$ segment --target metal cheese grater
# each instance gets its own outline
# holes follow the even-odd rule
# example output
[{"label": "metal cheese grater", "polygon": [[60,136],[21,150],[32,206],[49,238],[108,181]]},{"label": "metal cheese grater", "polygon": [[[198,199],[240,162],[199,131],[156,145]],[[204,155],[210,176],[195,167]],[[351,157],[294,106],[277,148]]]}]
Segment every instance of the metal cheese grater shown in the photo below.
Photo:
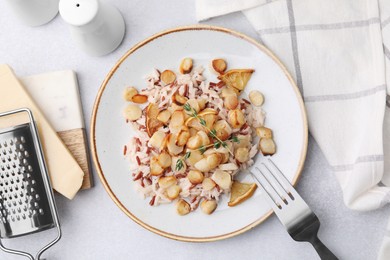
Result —
[{"label": "metal cheese grater", "polygon": [[[20,113],[28,113],[29,122],[4,129],[0,129],[0,247],[4,252],[25,256],[32,260],[39,260],[42,253],[61,239],[61,231],[57,211],[51,186],[37,130],[31,110],[23,108],[3,113],[0,113],[0,119]],[[53,228],[57,228],[57,237],[38,252],[35,258],[30,254],[22,251],[7,248],[3,245],[2,240],[30,234]]]}]

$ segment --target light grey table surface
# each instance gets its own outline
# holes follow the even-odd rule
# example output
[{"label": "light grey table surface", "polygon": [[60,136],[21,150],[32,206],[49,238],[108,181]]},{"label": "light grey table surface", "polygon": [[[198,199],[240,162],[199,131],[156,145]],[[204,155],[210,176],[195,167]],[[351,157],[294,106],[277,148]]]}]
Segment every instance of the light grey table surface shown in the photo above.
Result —
[{"label": "light grey table surface", "polygon": [[[179,242],[161,237],[144,229],[130,219],[117,207],[106,193],[94,171],[95,188],[80,192],[74,200],[70,201],[58,195],[56,197],[63,230],[63,239],[43,256],[50,260],[141,259],[313,259],[318,259],[313,248],[308,243],[299,243],[292,240],[274,216],[255,228],[239,236],[221,241],[201,244]],[[0,63],[6,63],[12,66],[17,75],[24,76],[58,70],[72,69],[77,72],[87,127],[88,130],[94,100],[100,85],[108,71],[125,52],[136,43],[153,34],[165,29],[196,23],[194,0],[170,0],[166,1],[154,0],[112,0],[111,3],[120,9],[126,20],[127,30],[125,38],[119,49],[104,57],[89,57],[75,47],[70,37],[67,26],[59,16],[46,25],[34,28],[24,26],[11,12],[5,1],[0,1]],[[371,212],[354,212],[346,208],[343,202],[340,188],[329,166],[315,141],[310,138],[306,164],[297,188],[303,197],[317,214],[321,221],[320,237],[341,259],[362,260],[376,259],[390,212],[389,207]],[[233,29],[256,38],[255,32],[240,12],[211,20],[206,23]],[[34,235],[7,244],[33,250],[44,244],[53,233],[49,232]],[[4,254],[0,251],[0,259],[24,259]]]}]

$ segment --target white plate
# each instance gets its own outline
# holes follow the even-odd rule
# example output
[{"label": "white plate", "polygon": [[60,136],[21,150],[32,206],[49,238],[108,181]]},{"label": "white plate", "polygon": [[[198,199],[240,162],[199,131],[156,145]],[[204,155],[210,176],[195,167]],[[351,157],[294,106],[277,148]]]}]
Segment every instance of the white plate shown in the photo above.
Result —
[{"label": "white plate", "polygon": [[[193,26],[170,30],[155,35],[136,45],[123,56],[109,73],[102,85],[95,103],[91,125],[91,145],[95,164],[102,182],[114,202],[132,219],[147,229],[164,236],[178,240],[202,242],[223,239],[245,232],[265,220],[271,213],[270,208],[263,199],[258,188],[252,198],[240,205],[231,208],[227,206],[228,197],[223,198],[213,215],[205,215],[199,210],[183,217],[176,214],[174,204],[152,207],[148,205],[149,199],[144,200],[135,192],[129,170],[129,161],[123,157],[123,147],[134,134],[125,122],[121,112],[126,105],[122,98],[123,89],[130,85],[142,88],[146,85],[144,77],[155,68],[177,70],[182,57],[192,57],[197,65],[204,65],[208,72],[208,64],[213,58],[220,57],[226,59],[229,68],[254,68],[255,72],[248,84],[245,93],[256,88],[265,94],[264,108],[267,114],[266,125],[274,130],[274,134],[277,145],[277,153],[272,157],[290,180],[295,183],[300,175],[306,154],[308,134],[306,116],[301,96],[291,77],[283,66],[271,52],[251,38],[227,29],[207,26]],[[207,78],[216,81],[215,76],[206,73]],[[247,175],[248,182],[253,180]]]}]

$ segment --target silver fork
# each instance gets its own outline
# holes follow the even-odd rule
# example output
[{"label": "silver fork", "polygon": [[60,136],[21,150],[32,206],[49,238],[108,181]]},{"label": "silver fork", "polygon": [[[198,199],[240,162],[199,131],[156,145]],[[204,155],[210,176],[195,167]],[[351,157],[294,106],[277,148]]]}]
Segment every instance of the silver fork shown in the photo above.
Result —
[{"label": "silver fork", "polygon": [[258,176],[251,171],[249,172],[257,181],[263,189],[265,191],[264,196],[272,207],[281,222],[286,228],[292,238],[297,241],[303,241],[310,242],[313,246],[322,260],[331,260],[338,259],[319,239],[317,235],[320,225],[319,219],[317,217],[293,187],[273,161],[268,158],[269,166],[265,163],[261,163],[263,170],[258,167],[253,167],[259,172]]}]

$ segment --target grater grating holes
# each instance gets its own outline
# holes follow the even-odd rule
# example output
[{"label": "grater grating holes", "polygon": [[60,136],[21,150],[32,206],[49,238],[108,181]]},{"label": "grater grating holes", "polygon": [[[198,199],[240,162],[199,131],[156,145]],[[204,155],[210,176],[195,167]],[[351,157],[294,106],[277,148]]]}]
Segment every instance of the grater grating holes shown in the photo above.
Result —
[{"label": "grater grating holes", "polygon": [[[40,198],[35,189],[36,182],[34,178],[32,177],[33,169],[29,162],[30,155],[23,144],[26,143],[25,137],[21,135],[20,140],[16,137],[3,142],[0,146],[1,163],[0,184],[0,205],[4,203],[7,207],[7,211],[0,216],[0,221],[10,221],[14,222],[26,219],[27,217],[31,218],[39,213],[39,214],[44,215],[44,210],[40,207],[39,202]],[[16,170],[19,165],[20,169]],[[18,177],[22,174],[22,178]],[[4,216],[8,217],[5,220]]]}]

